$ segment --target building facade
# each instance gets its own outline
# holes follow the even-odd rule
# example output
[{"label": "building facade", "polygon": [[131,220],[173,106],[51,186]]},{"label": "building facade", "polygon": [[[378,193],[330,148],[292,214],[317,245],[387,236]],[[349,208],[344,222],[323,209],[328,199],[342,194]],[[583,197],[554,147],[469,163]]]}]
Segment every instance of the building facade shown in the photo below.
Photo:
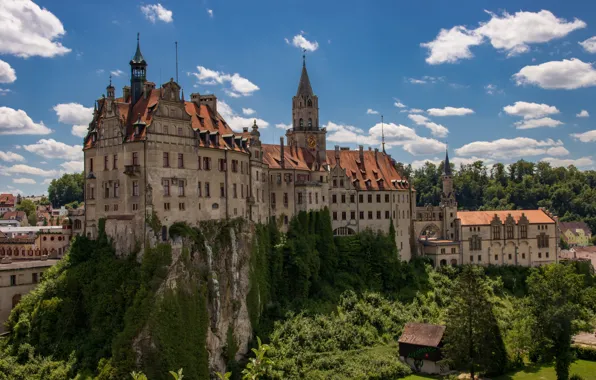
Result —
[{"label": "building facade", "polygon": [[7,212],[15,211],[15,199],[14,195],[7,193],[2,193],[4,194],[0,194],[0,215],[1,215]]},{"label": "building facade", "polygon": [[67,218],[62,226],[46,227],[0,227],[0,258],[4,257],[8,257],[14,260],[41,260],[45,258],[52,258],[61,259],[66,252],[70,244],[72,236],[72,231],[69,220]]},{"label": "building facade", "polygon": [[592,232],[588,225],[584,222],[560,222],[559,226],[561,234],[561,238],[571,247],[585,247],[591,244]]},{"label": "building facade", "polygon": [[128,252],[144,242],[148,232],[146,218],[157,217],[163,226],[158,235],[165,240],[169,226],[178,220],[193,224],[205,220],[243,217],[258,223],[265,223],[273,220],[284,230],[297,212],[330,208],[334,235],[351,235],[367,228],[388,232],[392,219],[402,259],[410,259],[411,193],[409,184],[396,170],[394,160],[383,151],[368,149],[351,150],[337,146],[328,151],[326,144],[326,130],[320,126],[318,97],[314,94],[304,60],[296,95],[292,99],[292,126],[278,144],[262,144],[257,123],[234,132],[217,110],[216,95],[193,93],[187,101],[180,87],[173,79],[159,87],[147,80],[147,64],[137,42],[137,50],[131,62],[131,85],[123,87],[122,96],[116,97],[114,87],[110,84],[106,90],[106,96],[98,100],[84,143],[85,177],[85,206],[83,231],[87,236],[96,237],[99,219],[105,219],[106,233],[113,238],[118,252]]}]

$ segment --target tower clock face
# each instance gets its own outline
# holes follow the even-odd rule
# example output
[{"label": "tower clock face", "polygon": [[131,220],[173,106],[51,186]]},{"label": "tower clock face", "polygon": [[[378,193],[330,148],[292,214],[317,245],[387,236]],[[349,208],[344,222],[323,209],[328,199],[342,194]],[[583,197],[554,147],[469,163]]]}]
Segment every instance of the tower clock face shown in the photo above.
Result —
[{"label": "tower clock face", "polygon": [[313,149],[316,147],[316,139],[314,135],[309,135],[307,138],[307,143],[310,148]]}]

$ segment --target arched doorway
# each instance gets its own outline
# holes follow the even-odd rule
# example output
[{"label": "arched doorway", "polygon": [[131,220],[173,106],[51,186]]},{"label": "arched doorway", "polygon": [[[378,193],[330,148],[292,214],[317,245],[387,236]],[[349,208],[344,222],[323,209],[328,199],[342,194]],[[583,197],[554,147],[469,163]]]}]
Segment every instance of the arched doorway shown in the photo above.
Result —
[{"label": "arched doorway", "polygon": [[440,266],[445,266],[447,265],[447,261],[446,259],[442,259],[440,262]]}]

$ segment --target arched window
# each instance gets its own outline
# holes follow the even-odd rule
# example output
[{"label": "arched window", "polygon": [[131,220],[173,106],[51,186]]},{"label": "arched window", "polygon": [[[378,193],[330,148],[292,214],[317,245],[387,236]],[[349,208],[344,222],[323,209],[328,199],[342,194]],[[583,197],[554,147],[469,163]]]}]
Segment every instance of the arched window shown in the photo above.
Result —
[{"label": "arched window", "polygon": [[312,128],[312,120],[313,119],[309,118],[308,125],[309,128]]},{"label": "arched window", "polygon": [[309,99],[308,102],[308,107],[312,107],[312,100]]},{"label": "arched window", "polygon": [[82,228],[82,224],[81,220],[77,220],[79,219],[75,220],[74,224],[74,228],[76,229],[80,229]]},{"label": "arched window", "polygon": [[12,256],[12,249],[10,248],[8,248],[7,253],[8,256]]},{"label": "arched window", "polygon": [[299,126],[302,127],[304,126],[304,123],[302,117],[299,121]]},{"label": "arched window", "polygon": [[447,265],[447,260],[443,259],[440,261],[440,265],[443,266]]}]

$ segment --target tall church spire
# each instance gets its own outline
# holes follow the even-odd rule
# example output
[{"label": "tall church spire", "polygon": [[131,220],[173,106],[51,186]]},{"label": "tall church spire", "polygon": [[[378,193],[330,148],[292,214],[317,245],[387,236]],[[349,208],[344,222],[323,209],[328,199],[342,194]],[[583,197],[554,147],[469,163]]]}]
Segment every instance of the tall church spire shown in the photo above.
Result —
[{"label": "tall church spire", "polygon": [[451,176],[452,174],[448,155],[448,151],[446,148],[446,154],[444,162],[443,175],[446,176]]},{"label": "tall church spire", "polygon": [[306,97],[310,96],[312,97],[314,95],[310,82],[305,62],[305,54],[303,54],[303,64],[301,76],[296,96],[301,96]]}]

